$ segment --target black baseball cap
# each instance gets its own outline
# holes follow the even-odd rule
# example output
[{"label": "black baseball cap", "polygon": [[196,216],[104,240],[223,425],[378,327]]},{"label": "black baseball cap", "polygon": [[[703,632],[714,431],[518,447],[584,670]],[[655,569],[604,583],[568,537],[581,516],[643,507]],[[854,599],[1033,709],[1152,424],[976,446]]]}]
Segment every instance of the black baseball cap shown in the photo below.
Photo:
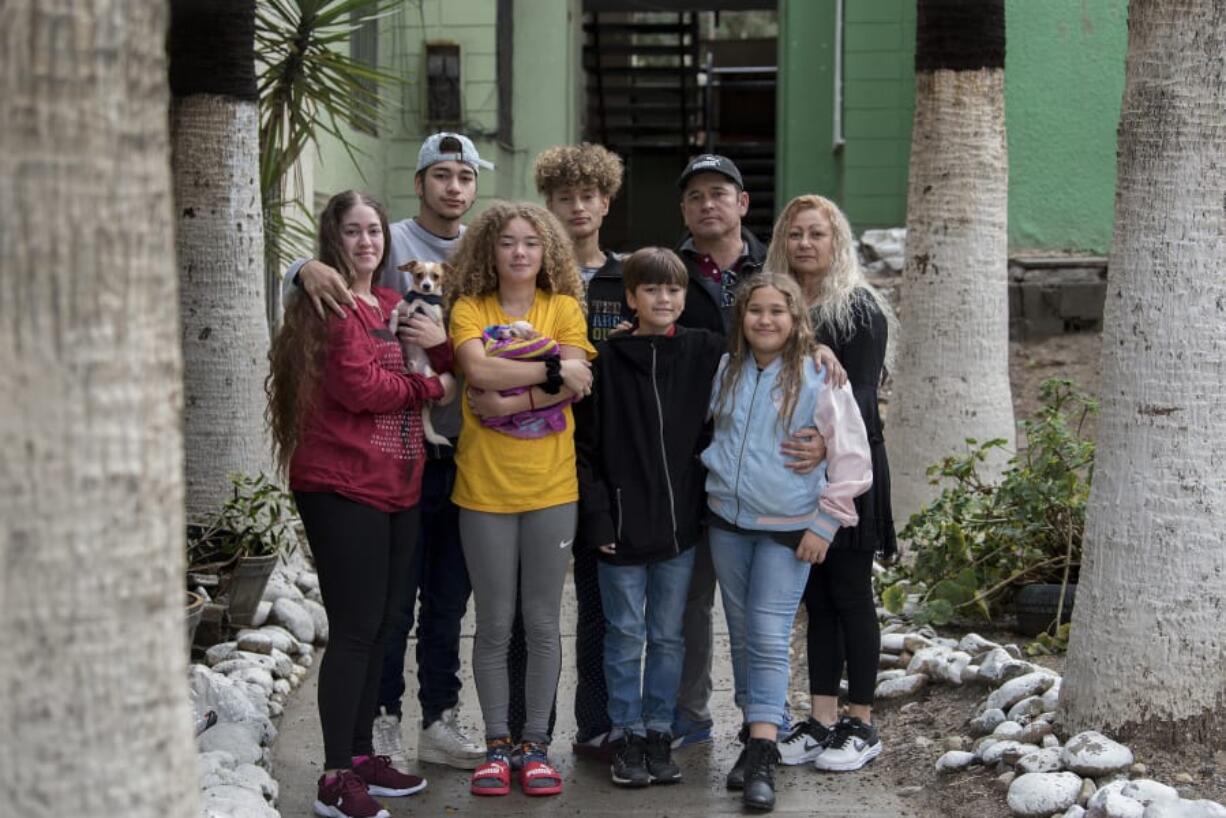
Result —
[{"label": "black baseball cap", "polygon": [[713,154],[703,154],[692,159],[678,179],[678,187],[683,190],[690,178],[701,173],[712,172],[720,174],[726,177],[736,184],[738,188],[744,189],[743,177],[734,162],[725,156]]}]

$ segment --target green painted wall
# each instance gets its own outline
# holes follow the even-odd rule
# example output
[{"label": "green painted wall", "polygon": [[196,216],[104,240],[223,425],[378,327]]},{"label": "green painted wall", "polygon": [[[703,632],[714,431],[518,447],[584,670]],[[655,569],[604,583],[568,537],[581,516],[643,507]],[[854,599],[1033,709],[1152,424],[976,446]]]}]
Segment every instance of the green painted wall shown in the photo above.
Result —
[{"label": "green painted wall", "polygon": [[[1111,241],[1115,172],[1115,134],[1119,117],[1126,46],[1126,0],[1007,0],[1006,112],[1010,160],[1009,232],[1011,250],[1064,250],[1106,253]],[[833,0],[781,0],[779,159],[777,167],[781,202],[798,191],[835,192],[856,230],[904,224],[914,85],[915,0],[845,0],[843,146],[830,154],[807,130],[824,134],[834,102],[826,91],[833,58],[825,55],[833,18]],[[799,151],[787,143],[800,138]]]},{"label": "green painted wall", "polygon": [[1006,113],[1010,159],[1009,228],[1011,249],[1065,249],[1107,253],[1111,243],[1115,178],[1116,138],[1124,81],[1124,60],[1127,44],[1127,0],[1013,0],[1007,3]]},{"label": "green painted wall", "polygon": [[398,14],[380,20],[379,55],[382,68],[407,79],[392,110],[387,112],[376,139],[350,129],[349,136],[365,153],[359,157],[360,175],[336,140],[325,139],[314,165],[314,188],[317,198],[351,186],[368,188],[387,204],[394,220],[416,214],[419,205],[413,191],[416,156],[423,137],[438,129],[424,122],[425,103],[423,86],[425,42],[438,40],[460,44],[461,53],[462,100],[465,122],[459,129],[473,139],[481,155],[496,164],[496,170],[480,172],[476,213],[493,198],[537,199],[530,172],[533,159],[543,147],[574,140],[578,129],[577,103],[581,77],[580,0],[515,0],[513,30],[513,130],[510,144],[498,143],[498,83],[496,53],[496,3],[492,0],[405,0]]},{"label": "green painted wall", "polygon": [[838,199],[841,191],[841,166],[835,153],[834,136],[834,108],[836,0],[779,0],[776,148],[776,201],[777,209],[797,194],[819,191]]},{"label": "green painted wall", "polygon": [[909,158],[914,89],[915,0],[875,0],[868,2],[845,1],[844,33],[843,172],[844,183],[841,204],[856,231],[905,224],[907,170]]}]

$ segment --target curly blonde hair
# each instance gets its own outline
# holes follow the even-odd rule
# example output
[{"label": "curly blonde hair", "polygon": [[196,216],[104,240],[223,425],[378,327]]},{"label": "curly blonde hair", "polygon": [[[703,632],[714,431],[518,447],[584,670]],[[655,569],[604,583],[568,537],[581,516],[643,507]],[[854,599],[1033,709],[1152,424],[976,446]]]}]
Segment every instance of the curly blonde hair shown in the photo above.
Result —
[{"label": "curly blonde hair", "polygon": [[832,233],[832,260],[830,270],[821,279],[818,300],[808,308],[814,327],[829,326],[837,337],[850,338],[855,332],[857,322],[865,319],[858,315],[858,290],[864,290],[884,316],[887,323],[887,346],[884,365],[887,371],[892,367],[897,343],[899,325],[895,313],[884,295],[868,281],[859,262],[850,225],[845,215],[833,201],[817,194],[806,194],[792,198],[782,210],[775,223],[764,266],[766,270],[788,274],[800,280],[791,269],[787,255],[787,236],[792,222],[800,212],[817,209],[828,220]]},{"label": "curly blonde hair", "polygon": [[[328,345],[328,320],[318,318],[311,301],[304,293],[298,293],[287,302],[282,323],[271,344],[268,355],[270,368],[265,380],[265,390],[268,400],[264,419],[270,430],[274,460],[281,474],[286,477],[305,420],[316,400]],[[361,204],[371,207],[380,219],[385,246],[377,268],[381,269],[391,245],[387,213],[382,204],[367,194],[350,190],[335,195],[329,200],[319,218],[316,259],[336,269],[351,286],[354,274],[343,252],[341,225],[343,217],[353,206]]]},{"label": "curly blonde hair", "polygon": [[811,326],[807,318],[803,295],[796,280],[791,275],[768,272],[762,272],[745,279],[738,287],[729,324],[729,359],[720,379],[716,414],[722,414],[729,398],[734,401],[736,388],[748,362],[754,360],[751,348],[744,335],[743,325],[750,299],[757,290],[768,287],[777,289],[784,297],[794,325],[781,353],[782,367],[773,389],[779,400],[778,421],[780,428],[786,431],[790,425],[803,382],[805,367],[814,354],[816,346]]},{"label": "curly blonde hair", "polygon": [[445,279],[444,300],[448,310],[463,296],[479,297],[498,291],[499,283],[495,252],[501,232],[512,219],[520,218],[532,226],[542,242],[542,260],[535,287],[543,291],[571,296],[584,306],[584,287],[571,241],[556,218],[542,206],[526,202],[494,201],[474,220],[464,233],[451,260],[456,274]]},{"label": "curly blonde hair", "polygon": [[534,172],[537,191],[546,198],[559,189],[570,187],[594,187],[611,199],[616,196],[622,184],[624,169],[623,161],[617,154],[600,145],[584,142],[577,146],[557,146],[545,150],[536,158]]}]

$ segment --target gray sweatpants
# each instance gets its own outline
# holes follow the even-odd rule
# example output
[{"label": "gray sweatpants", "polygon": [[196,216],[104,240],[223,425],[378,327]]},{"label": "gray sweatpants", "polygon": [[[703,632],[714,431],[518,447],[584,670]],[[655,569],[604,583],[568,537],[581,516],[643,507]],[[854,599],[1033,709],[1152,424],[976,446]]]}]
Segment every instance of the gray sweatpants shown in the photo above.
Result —
[{"label": "gray sweatpants", "polygon": [[525,721],[522,740],[547,744],[549,724],[561,667],[560,616],[561,597],[576,527],[576,504],[570,503],[527,512],[503,514],[460,509],[459,525],[462,544],[475,599],[476,625],[472,664],[487,740],[508,736],[509,681],[507,655],[517,603],[515,575],[519,572],[522,612],[528,653],[525,683]]}]

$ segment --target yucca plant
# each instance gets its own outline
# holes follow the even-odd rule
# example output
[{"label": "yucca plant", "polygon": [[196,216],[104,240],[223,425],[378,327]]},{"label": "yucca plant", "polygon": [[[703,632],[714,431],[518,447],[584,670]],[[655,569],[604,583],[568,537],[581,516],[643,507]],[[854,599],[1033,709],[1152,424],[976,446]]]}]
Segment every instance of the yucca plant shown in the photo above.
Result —
[{"label": "yucca plant", "polygon": [[259,0],[257,5],[256,48],[260,65],[259,84],[260,114],[260,180],[265,226],[265,257],[269,324],[275,326],[279,312],[280,272],[290,259],[309,252],[314,236],[313,216],[306,202],[286,202],[287,184],[295,164],[308,145],[317,145],[322,133],[334,137],[360,172],[357,160],[358,149],[349,136],[349,123],[356,121],[379,121],[390,97],[386,90],[399,87],[404,79],[351,59],[346,46],[358,23],[399,14],[400,0]]}]

